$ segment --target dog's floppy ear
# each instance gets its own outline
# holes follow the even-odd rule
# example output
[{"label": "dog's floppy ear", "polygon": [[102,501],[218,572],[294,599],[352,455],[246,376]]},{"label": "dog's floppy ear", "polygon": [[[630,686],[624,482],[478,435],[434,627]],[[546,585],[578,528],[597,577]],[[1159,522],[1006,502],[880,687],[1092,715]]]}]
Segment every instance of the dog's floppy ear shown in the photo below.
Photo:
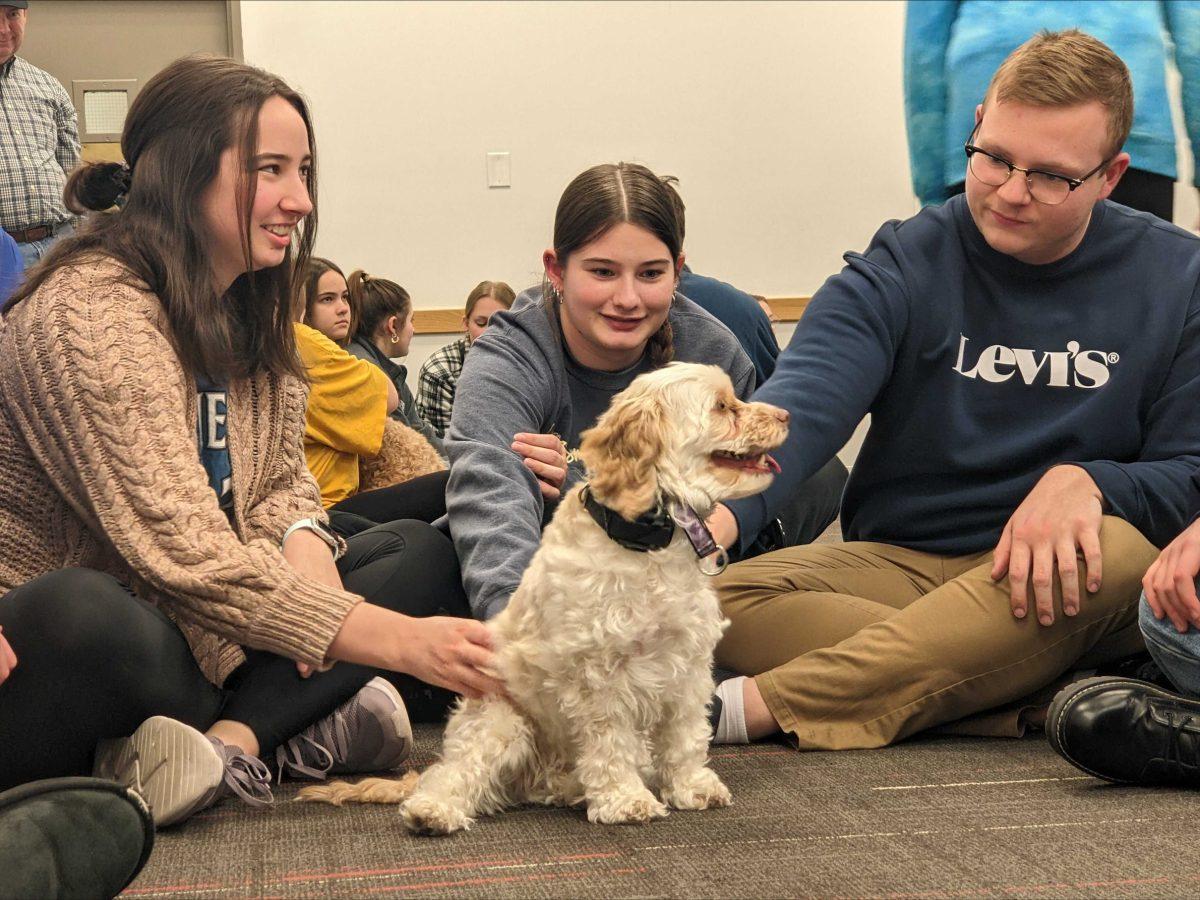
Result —
[{"label": "dog's floppy ear", "polygon": [[589,483],[593,497],[631,522],[655,506],[658,485],[655,467],[665,449],[664,429],[667,425],[665,412],[657,397],[643,394],[632,396],[619,396],[614,403],[599,419],[596,425],[583,434],[579,453],[589,473]]}]

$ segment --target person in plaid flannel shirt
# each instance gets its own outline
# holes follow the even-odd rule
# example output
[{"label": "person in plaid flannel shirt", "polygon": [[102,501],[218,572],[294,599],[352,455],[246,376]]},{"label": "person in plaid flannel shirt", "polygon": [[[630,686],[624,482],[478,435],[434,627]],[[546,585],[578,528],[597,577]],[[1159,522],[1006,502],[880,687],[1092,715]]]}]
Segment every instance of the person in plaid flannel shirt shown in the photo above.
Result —
[{"label": "person in plaid flannel shirt", "polygon": [[467,299],[463,321],[467,334],[432,354],[421,367],[418,380],[417,408],[421,416],[437,433],[439,437],[444,437],[449,426],[457,383],[470,345],[486,328],[493,313],[510,308],[515,298],[514,290],[504,282],[482,281],[472,290]]},{"label": "person in plaid flannel shirt", "polygon": [[0,226],[15,239],[27,268],[42,257],[53,243],[70,233],[75,219],[62,200],[67,175],[79,164],[81,152],[76,111],[67,92],[54,77],[18,56],[26,25],[28,0],[13,0],[0,4],[0,115],[4,120],[0,137]]}]

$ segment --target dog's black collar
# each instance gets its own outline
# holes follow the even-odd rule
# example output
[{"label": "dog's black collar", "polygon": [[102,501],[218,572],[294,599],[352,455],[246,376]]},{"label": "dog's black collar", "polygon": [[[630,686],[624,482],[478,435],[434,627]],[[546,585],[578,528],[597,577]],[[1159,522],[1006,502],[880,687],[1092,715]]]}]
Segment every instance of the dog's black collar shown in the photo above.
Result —
[{"label": "dog's black collar", "polygon": [[589,486],[585,486],[580,496],[588,513],[610,538],[624,548],[640,552],[660,550],[668,546],[675,532],[676,523],[662,505],[632,521],[626,519],[614,510],[598,502],[591,493]]}]

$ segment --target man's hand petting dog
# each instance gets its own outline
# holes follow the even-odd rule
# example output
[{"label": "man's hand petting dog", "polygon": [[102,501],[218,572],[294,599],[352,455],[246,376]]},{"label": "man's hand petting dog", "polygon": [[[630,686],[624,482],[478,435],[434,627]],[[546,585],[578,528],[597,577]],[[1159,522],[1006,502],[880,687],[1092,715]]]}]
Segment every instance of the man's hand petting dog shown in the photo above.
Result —
[{"label": "man's hand petting dog", "polygon": [[1010,588],[1010,603],[1014,617],[1023,618],[1028,613],[1031,587],[1038,620],[1044,627],[1054,623],[1053,588],[1056,571],[1061,585],[1063,613],[1073,617],[1080,609],[1079,572],[1079,553],[1083,555],[1088,593],[1098,592],[1102,582],[1102,562],[1099,535],[1103,517],[1103,502],[1100,490],[1085,469],[1070,465],[1058,465],[1046,472],[1011,517],[994,552],[992,579],[998,581],[1007,574]]},{"label": "man's hand petting dog", "polygon": [[536,477],[543,499],[547,501],[555,501],[559,499],[567,475],[568,463],[566,446],[559,436],[552,434],[518,433],[514,437],[511,449],[523,457],[524,465],[531,470]]}]

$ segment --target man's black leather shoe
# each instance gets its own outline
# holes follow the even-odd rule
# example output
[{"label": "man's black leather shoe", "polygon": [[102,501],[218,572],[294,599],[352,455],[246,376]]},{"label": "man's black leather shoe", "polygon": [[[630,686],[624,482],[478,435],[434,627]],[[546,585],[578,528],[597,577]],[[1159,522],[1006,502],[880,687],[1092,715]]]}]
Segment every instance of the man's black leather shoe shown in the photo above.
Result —
[{"label": "man's black leather shoe", "polygon": [[1071,684],[1058,693],[1049,709],[1045,730],[1051,747],[1069,762],[1085,772],[1116,783],[1200,787],[1200,701],[1176,694],[1150,683],[1122,677],[1096,677]]}]

